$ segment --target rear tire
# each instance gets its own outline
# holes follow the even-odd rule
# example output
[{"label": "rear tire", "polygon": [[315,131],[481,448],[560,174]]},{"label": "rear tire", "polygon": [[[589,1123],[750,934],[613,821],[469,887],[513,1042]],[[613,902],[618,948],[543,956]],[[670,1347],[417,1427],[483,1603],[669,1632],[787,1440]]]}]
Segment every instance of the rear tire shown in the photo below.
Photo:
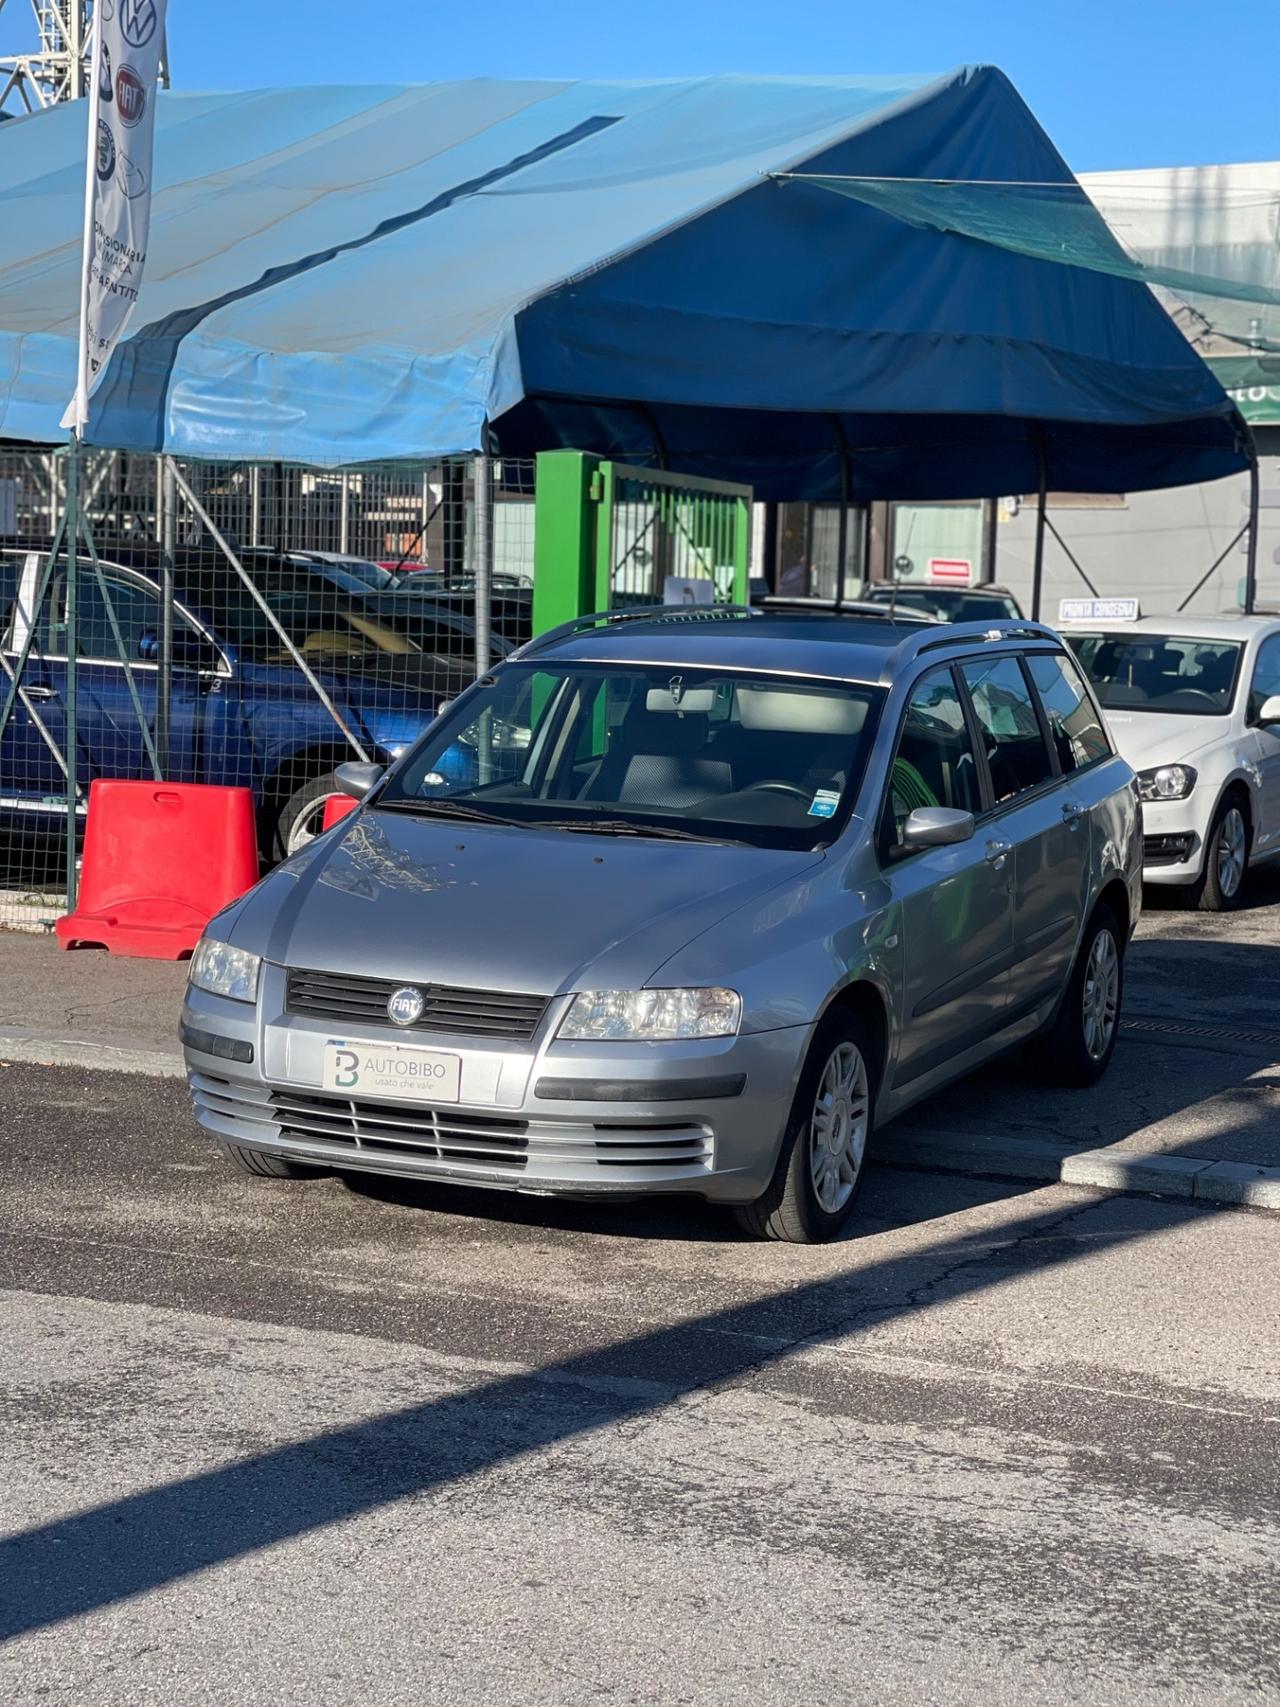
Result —
[{"label": "rear tire", "polygon": [[833,1009],[820,1024],[806,1056],[773,1178],[765,1192],[754,1202],[734,1209],[738,1225],[752,1237],[807,1244],[826,1241],[837,1235],[850,1217],[865,1178],[868,1141],[874,1126],[874,1110],[880,1070],[879,1052],[868,1028],[847,1010]]},{"label": "rear tire", "polygon": [[1205,844],[1203,870],[1193,890],[1196,904],[1202,911],[1221,912],[1233,910],[1240,905],[1248,857],[1250,825],[1247,804],[1237,792],[1226,796],[1220,804]]},{"label": "rear tire", "polygon": [[1123,992],[1124,944],[1116,916],[1107,904],[1098,904],[1086,927],[1056,1019],[1050,1029],[1032,1042],[1029,1053],[1036,1072],[1048,1083],[1069,1088],[1086,1088],[1099,1082],[1108,1067],[1117,1041]]},{"label": "rear tire", "polygon": [[223,1149],[229,1163],[238,1172],[256,1177],[286,1179],[303,1179],[320,1177],[325,1170],[231,1144],[225,1144]]}]

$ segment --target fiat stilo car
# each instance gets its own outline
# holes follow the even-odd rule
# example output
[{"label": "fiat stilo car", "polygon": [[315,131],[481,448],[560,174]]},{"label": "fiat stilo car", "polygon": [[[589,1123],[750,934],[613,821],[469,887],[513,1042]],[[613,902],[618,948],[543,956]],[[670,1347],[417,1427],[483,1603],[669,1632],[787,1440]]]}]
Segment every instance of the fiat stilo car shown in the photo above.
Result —
[{"label": "fiat stilo car", "polygon": [[1004,1049],[1028,1041],[1046,1076],[1068,1085],[1092,1084],[1105,1070],[1116,1041],[1125,951],[1140,905],[1141,832],[1134,774],[1114,749],[1086,680],[1055,634],[1035,624],[927,625],[882,617],[710,610],[634,611],[582,619],[531,642],[462,694],[389,770],[346,765],[339,780],[362,804],[215,919],[192,961],[181,1031],[198,1120],[241,1169],[268,1176],[360,1169],[532,1193],[604,1197],[686,1192],[734,1208],[749,1231],[801,1242],[834,1235],[856,1201],[873,1127]]}]

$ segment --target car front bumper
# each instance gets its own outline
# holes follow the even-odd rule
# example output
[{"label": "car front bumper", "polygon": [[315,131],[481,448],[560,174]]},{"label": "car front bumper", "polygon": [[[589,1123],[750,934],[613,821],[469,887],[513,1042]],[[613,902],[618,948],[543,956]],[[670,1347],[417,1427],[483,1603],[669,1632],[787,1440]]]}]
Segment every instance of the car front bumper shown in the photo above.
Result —
[{"label": "car front bumper", "polygon": [[729,1038],[654,1044],[556,1042],[554,1036],[568,998],[555,1000],[531,1043],[517,1044],[362,1027],[360,1041],[422,1045],[460,1056],[462,1101],[427,1105],[383,1098],[353,1101],[321,1087],[324,1044],[351,1039],[350,1026],[283,1012],[283,969],[264,964],[258,1004],[251,1006],[188,989],[181,1033],[196,1119],[218,1141],[325,1168],[360,1170],[532,1193],[610,1197],[679,1192],[727,1203],[752,1201],[769,1183],[811,1030],[804,1026]]},{"label": "car front bumper", "polygon": [[1156,885],[1188,885],[1198,880],[1203,862],[1205,826],[1200,822],[1199,804],[1194,791],[1186,800],[1148,803],[1143,804],[1143,882]]}]

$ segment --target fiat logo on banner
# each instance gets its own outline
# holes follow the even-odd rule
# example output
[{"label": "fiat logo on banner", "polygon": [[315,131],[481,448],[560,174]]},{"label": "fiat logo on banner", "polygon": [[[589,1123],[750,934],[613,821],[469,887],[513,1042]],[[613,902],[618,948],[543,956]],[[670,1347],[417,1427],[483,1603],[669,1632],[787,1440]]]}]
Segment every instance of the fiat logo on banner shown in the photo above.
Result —
[{"label": "fiat logo on banner", "polygon": [[145,84],[132,67],[126,64],[121,66],[116,74],[115,91],[117,108],[122,124],[131,128],[140,122],[146,110],[147,92]]}]

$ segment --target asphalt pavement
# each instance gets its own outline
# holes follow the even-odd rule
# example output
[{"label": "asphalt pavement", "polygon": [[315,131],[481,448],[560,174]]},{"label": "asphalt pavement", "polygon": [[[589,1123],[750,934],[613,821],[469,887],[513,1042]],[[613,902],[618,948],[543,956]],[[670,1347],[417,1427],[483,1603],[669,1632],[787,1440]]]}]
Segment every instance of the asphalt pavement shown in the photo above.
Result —
[{"label": "asphalt pavement", "polygon": [[1254,1703],[1280,1699],[1280,1227],[1271,1215],[1213,1205],[875,1169],[848,1239],[817,1250],[742,1242],[723,1218],[695,1205],[593,1206],[378,1183],[250,1181],[231,1173],[192,1124],[181,1085],[167,1079],[13,1064],[0,1070],[0,1367],[3,1395],[0,1699],[17,1707],[65,1698],[90,1703],[679,1703],[842,1702],[871,1704]]}]

